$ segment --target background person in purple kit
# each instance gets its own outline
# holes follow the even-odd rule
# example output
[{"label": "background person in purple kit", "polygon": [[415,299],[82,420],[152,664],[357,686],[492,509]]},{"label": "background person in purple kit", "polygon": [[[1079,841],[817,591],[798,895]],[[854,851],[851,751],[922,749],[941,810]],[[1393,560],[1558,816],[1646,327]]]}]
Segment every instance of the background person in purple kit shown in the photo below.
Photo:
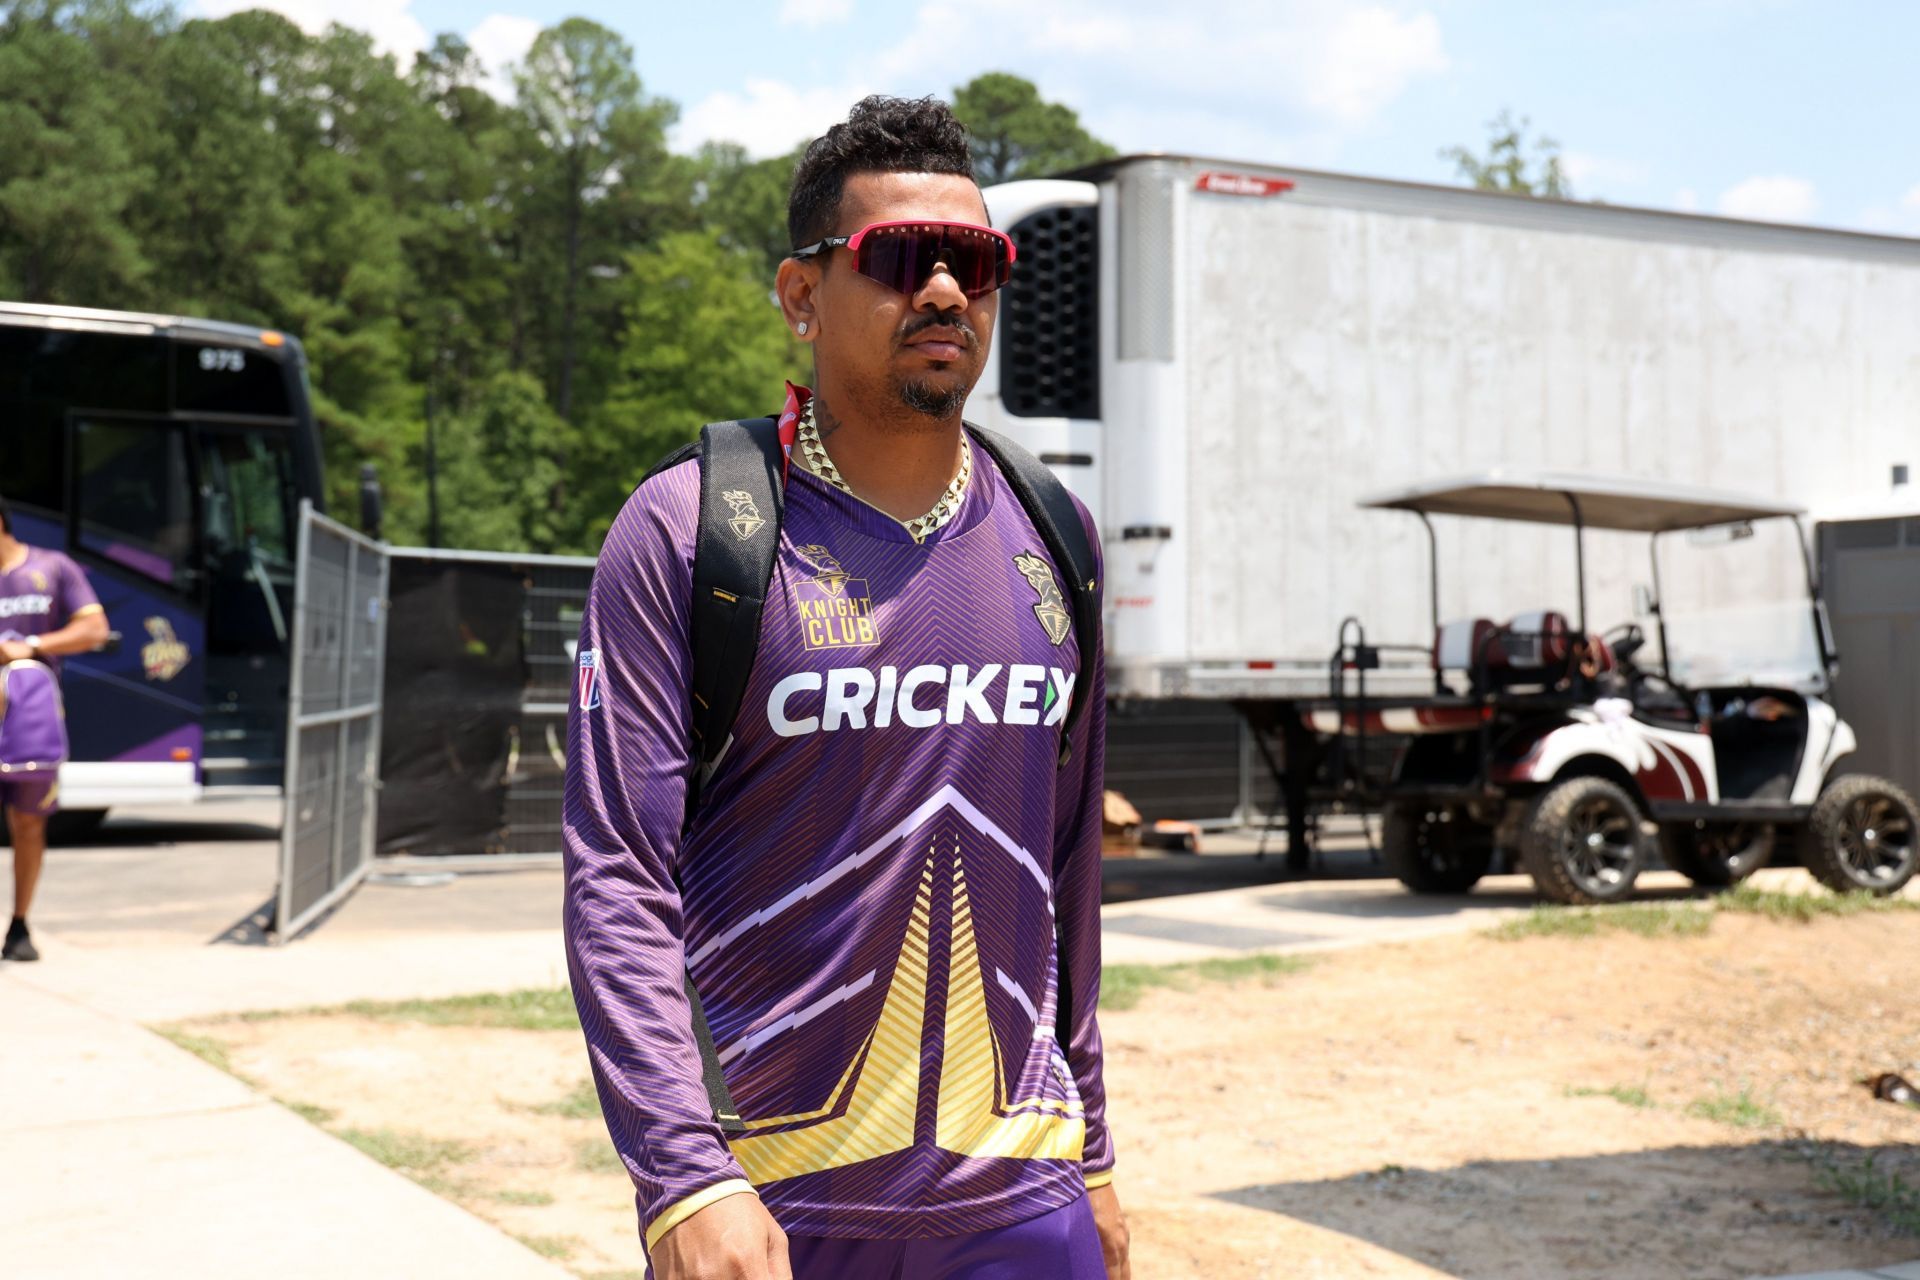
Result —
[{"label": "background person in purple kit", "polygon": [[[29,546],[14,537],[10,512],[0,501],[0,662],[39,661],[58,675],[62,656],[94,650],[108,639],[108,627],[104,612],[81,568],[61,552]],[[14,909],[0,954],[0,960],[29,961],[38,959],[26,922],[45,853],[47,824],[58,803],[57,778],[37,770],[31,777],[0,771],[0,801],[5,803],[13,851]],[[28,714],[24,706],[9,714]]]},{"label": "background person in purple kit", "polygon": [[[1017,496],[959,417],[991,342],[998,284],[979,255],[996,249],[961,127],[942,103],[870,98],[808,149],[795,174],[788,215],[796,254],[780,266],[777,292],[791,331],[814,348],[817,394],[790,388],[785,513],[755,661],[729,745],[688,823],[691,561],[700,499],[697,463],[677,465],[642,484],[608,533],[581,631],[582,690],[571,715],[566,803],[565,927],[572,983],[609,1132],[635,1183],[641,1228],[658,1279],[1122,1280],[1128,1276],[1126,1229],[1114,1194],[1097,1021],[1104,672],[1080,671],[1053,564]],[[695,980],[745,1132],[729,1140],[713,1120],[682,986],[683,965]],[[902,222],[962,224],[936,258],[857,251],[845,241],[868,226]],[[1054,909],[1068,960],[1070,1044],[1055,1044]],[[1061,767],[1059,726],[1071,698],[1087,699]]]}]

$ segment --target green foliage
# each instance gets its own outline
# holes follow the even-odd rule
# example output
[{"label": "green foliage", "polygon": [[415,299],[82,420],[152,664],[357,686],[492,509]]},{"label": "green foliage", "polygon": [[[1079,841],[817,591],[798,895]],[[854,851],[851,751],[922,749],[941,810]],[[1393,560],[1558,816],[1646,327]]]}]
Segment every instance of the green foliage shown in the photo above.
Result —
[{"label": "green foliage", "polygon": [[190,1032],[178,1027],[158,1026],[151,1029],[177,1046],[200,1058],[205,1062],[226,1074],[241,1078],[233,1068],[227,1046],[224,1042],[212,1037]]},{"label": "green foliage", "polygon": [[1908,1235],[1920,1236],[1920,1186],[1910,1182],[1902,1172],[1881,1167],[1881,1159],[1891,1157],[1885,1151],[1869,1151],[1865,1155],[1843,1154],[1839,1148],[1824,1146],[1815,1149],[1809,1156],[1815,1167],[1816,1184],[1853,1204],[1876,1211],[1889,1226]]},{"label": "green foliage", "polygon": [[1920,899],[1909,897],[1880,897],[1864,891],[1845,894],[1816,890],[1802,893],[1764,890],[1748,882],[1740,885],[1716,898],[1715,903],[1720,910],[1763,916],[1773,921],[1807,923],[1817,918],[1920,911]]},{"label": "green foliage", "polygon": [[475,1154],[470,1146],[462,1142],[384,1128],[368,1130],[345,1128],[336,1131],[336,1135],[380,1163],[409,1175],[432,1174],[449,1164],[463,1163],[473,1159]]},{"label": "green foliage", "polygon": [[325,1127],[331,1124],[337,1116],[333,1111],[324,1107],[281,1098],[275,1098],[280,1104],[309,1123],[319,1127]]},{"label": "green foliage", "polygon": [[1606,907],[1574,908],[1558,906],[1535,906],[1527,915],[1509,920],[1489,931],[1492,937],[1506,942],[1536,937],[1592,937],[1608,931],[1627,932],[1643,937],[1699,937],[1711,930],[1713,911],[1690,906],[1656,903],[1628,903]]},{"label": "green foliage", "polygon": [[1044,101],[1034,83],[1008,73],[988,72],[955,89],[952,104],[956,115],[970,130],[976,177],[982,187],[1020,177],[1043,177],[1114,156],[1114,148],[1088,133],[1071,107]]},{"label": "green foliage", "polygon": [[540,1191],[527,1191],[511,1189],[501,1189],[492,1193],[492,1198],[500,1203],[524,1207],[544,1207],[552,1205],[556,1200],[551,1193]]},{"label": "green foliage", "polygon": [[538,1235],[516,1235],[512,1237],[534,1252],[545,1258],[563,1260],[569,1257],[579,1246],[579,1241],[575,1237]]},{"label": "green foliage", "polygon": [[1744,1087],[1735,1093],[1719,1089],[1692,1102],[1687,1109],[1688,1114],[1703,1119],[1742,1128],[1769,1128],[1781,1126],[1784,1122],[1780,1114],[1773,1108],[1755,1098],[1749,1088]]},{"label": "green foliage", "polygon": [[628,255],[621,284],[623,320],[605,401],[580,449],[586,465],[579,496],[598,521],[594,534],[602,533],[626,496],[660,457],[695,436],[703,422],[733,416],[751,416],[775,410],[782,380],[805,377],[800,347],[791,339],[773,298],[758,255],[724,245],[720,233],[709,230],[669,234],[655,247]]},{"label": "green foliage", "polygon": [[1657,1106],[1644,1086],[1615,1085],[1607,1088],[1570,1087],[1565,1091],[1567,1096],[1576,1098],[1607,1097],[1623,1105],[1639,1109],[1651,1109]]},{"label": "green foliage", "polygon": [[1484,156],[1460,145],[1441,150],[1440,157],[1454,162],[1458,176],[1480,189],[1567,200],[1574,196],[1560,158],[1558,142],[1546,136],[1528,138],[1530,120],[1523,116],[1517,122],[1505,108],[1488,125],[1489,135]]},{"label": "green foliage", "polygon": [[1256,979],[1271,983],[1274,979],[1298,973],[1310,967],[1311,960],[1298,956],[1258,954],[1249,956],[1222,958],[1172,965],[1119,964],[1103,966],[1100,1007],[1108,1011],[1124,1011],[1136,1007],[1148,991],[1157,988],[1169,988],[1186,991],[1203,982],[1235,982]]}]

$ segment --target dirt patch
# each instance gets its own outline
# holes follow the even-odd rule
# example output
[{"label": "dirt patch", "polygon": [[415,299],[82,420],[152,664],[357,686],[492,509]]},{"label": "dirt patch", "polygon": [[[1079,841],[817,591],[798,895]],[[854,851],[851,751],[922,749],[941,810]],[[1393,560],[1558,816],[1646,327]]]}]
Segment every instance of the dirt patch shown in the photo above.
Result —
[{"label": "dirt patch", "polygon": [[[1920,1071],[1920,924],[1911,915],[1785,922],[1720,914],[1703,937],[1472,937],[1334,954],[1302,971],[1146,990],[1135,1008],[1103,1014],[1120,1171],[1141,1280],[1322,1277],[1737,1277],[1886,1264],[1920,1256],[1920,1238],[1820,1185],[1816,1156],[1849,1171],[1875,1153],[1875,1171],[1920,1184],[1920,1112],[1875,1100],[1856,1081],[1883,1070]],[[640,1275],[631,1193],[593,1106],[578,1032],[416,1024],[338,1013],[188,1024],[182,1030],[222,1044],[234,1071],[583,1275]]]}]

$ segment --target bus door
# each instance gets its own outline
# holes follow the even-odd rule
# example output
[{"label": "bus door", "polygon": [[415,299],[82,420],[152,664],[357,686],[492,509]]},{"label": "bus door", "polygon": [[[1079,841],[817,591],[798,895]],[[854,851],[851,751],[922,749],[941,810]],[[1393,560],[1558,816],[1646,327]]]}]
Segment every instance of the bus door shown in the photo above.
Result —
[{"label": "bus door", "polygon": [[289,673],[289,642],[295,578],[295,545],[292,520],[297,508],[297,488],[286,426],[200,423],[195,427],[205,572],[207,785],[233,788],[280,786],[284,761]]},{"label": "bus door", "polygon": [[86,573],[120,642],[104,651],[68,658],[64,688],[72,758],[61,774],[63,807],[99,811],[113,805],[190,800],[198,793],[207,658],[202,603],[205,585],[196,544],[195,498],[188,433],[182,425],[162,418],[74,411],[68,415],[69,483],[66,544]]}]

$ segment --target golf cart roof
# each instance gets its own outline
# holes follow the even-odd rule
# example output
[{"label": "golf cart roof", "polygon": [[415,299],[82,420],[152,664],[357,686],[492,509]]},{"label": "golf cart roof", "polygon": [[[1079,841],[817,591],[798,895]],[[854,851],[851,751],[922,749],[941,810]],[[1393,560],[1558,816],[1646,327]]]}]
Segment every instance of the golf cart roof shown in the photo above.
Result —
[{"label": "golf cart roof", "polygon": [[1500,468],[1475,475],[1423,483],[1363,499],[1361,507],[1500,519],[1569,526],[1574,525],[1576,504],[1583,527],[1650,533],[1666,532],[1803,514],[1801,508],[1777,500],[1645,479]]}]

